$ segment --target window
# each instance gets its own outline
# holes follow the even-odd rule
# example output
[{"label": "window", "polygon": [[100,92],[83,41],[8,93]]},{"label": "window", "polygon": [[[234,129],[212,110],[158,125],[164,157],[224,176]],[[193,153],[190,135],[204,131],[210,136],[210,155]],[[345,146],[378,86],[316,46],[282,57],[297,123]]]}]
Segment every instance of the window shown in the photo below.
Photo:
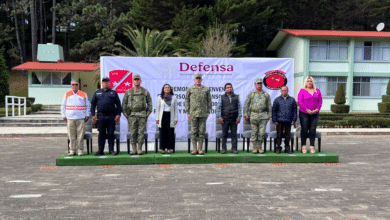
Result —
[{"label": "window", "polygon": [[333,77],[313,77],[315,81],[316,87],[321,90],[322,95],[325,96],[335,96],[337,89],[339,84],[342,84],[345,91],[346,91],[346,87],[347,77],[335,77],[331,76]]},{"label": "window", "polygon": [[50,72],[32,72],[31,77],[31,84],[34,85],[70,85],[71,83],[71,73]]},{"label": "window", "polygon": [[310,53],[309,51],[311,61],[330,60],[347,60],[348,58],[348,42],[346,41],[329,41],[314,40],[310,41]]},{"label": "window", "polygon": [[389,80],[389,78],[369,77],[354,77],[353,80],[353,96],[364,96],[379,97],[382,95],[386,94],[387,85]]},{"label": "window", "polygon": [[355,61],[370,60],[386,61],[390,60],[390,42],[379,42],[366,41],[362,42],[355,42],[355,58],[354,56]]}]

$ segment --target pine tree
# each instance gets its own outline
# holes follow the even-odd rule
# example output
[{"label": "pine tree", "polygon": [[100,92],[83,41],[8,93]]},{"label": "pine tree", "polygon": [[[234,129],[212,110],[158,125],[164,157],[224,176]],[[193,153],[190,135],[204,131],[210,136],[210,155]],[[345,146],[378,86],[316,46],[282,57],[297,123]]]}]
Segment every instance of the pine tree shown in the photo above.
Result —
[{"label": "pine tree", "polygon": [[332,104],[331,107],[331,111],[334,113],[349,113],[350,107],[349,105],[345,105],[346,101],[346,94],[342,84],[339,84],[334,100],[335,104]]},{"label": "pine tree", "polygon": [[337,104],[345,104],[346,102],[345,92],[343,87],[342,84],[339,84],[338,88],[336,92],[335,99],[334,97],[334,102]]},{"label": "pine tree", "polygon": [[387,88],[386,95],[390,95],[390,79],[387,86]]}]

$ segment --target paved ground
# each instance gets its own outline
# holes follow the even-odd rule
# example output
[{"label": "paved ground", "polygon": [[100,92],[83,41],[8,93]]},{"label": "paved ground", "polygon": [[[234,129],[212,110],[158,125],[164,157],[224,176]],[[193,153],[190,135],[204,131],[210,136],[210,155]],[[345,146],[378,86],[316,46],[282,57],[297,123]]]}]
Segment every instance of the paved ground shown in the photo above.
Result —
[{"label": "paved ground", "polygon": [[[221,166],[214,164],[176,165],[172,167],[160,167],[156,165],[116,166],[111,168],[95,166],[91,167],[55,167],[55,159],[66,152],[66,139],[61,137],[49,138],[32,137],[28,138],[0,138],[0,145],[0,219],[169,219],[390,219],[390,159],[389,136],[338,136],[323,136],[323,150],[339,155],[340,163],[332,166],[324,164],[283,164],[279,166],[268,164],[228,164]],[[94,140],[95,149],[98,140]]]}]

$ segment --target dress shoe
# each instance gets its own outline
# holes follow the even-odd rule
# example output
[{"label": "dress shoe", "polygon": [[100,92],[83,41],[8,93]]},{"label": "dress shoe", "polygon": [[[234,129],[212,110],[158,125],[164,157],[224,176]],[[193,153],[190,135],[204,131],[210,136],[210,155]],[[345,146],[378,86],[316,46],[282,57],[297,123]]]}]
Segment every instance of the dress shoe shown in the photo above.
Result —
[{"label": "dress shoe", "polygon": [[95,156],[99,156],[104,155],[104,153],[99,151],[98,151],[93,155]]},{"label": "dress shoe", "polygon": [[281,152],[281,147],[277,147],[276,150],[276,154],[280,154]]},{"label": "dress shoe", "polygon": [[285,153],[290,154],[291,154],[291,152],[290,147],[286,147],[285,149]]},{"label": "dress shoe", "polygon": [[113,156],[118,154],[114,151],[110,151],[109,154],[109,155],[113,155]]},{"label": "dress shoe", "polygon": [[226,150],[222,150],[221,153],[222,154],[226,154]]}]

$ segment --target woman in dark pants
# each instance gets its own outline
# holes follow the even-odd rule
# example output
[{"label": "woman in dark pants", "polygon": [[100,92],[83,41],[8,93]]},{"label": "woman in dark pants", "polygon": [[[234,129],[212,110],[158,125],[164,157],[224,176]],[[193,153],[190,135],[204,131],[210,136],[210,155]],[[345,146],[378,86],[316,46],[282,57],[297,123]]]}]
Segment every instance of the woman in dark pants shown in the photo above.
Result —
[{"label": "woman in dark pants", "polygon": [[308,136],[310,140],[310,153],[315,153],[314,142],[315,141],[316,129],[319,118],[319,112],[321,108],[322,104],[322,96],[320,90],[316,88],[314,80],[311,76],[305,79],[304,87],[300,91],[298,95],[299,113],[299,117],[301,125],[302,131],[301,129],[301,134],[302,152],[307,154],[306,144],[306,140]]},{"label": "woman in dark pants", "polygon": [[169,155],[173,149],[175,141],[174,132],[174,128],[177,123],[178,117],[177,99],[174,95],[170,85],[169,84],[165,84],[162,89],[161,93],[158,97],[156,111],[156,122],[159,128],[160,134],[160,145],[161,153],[164,154],[166,148]]}]

